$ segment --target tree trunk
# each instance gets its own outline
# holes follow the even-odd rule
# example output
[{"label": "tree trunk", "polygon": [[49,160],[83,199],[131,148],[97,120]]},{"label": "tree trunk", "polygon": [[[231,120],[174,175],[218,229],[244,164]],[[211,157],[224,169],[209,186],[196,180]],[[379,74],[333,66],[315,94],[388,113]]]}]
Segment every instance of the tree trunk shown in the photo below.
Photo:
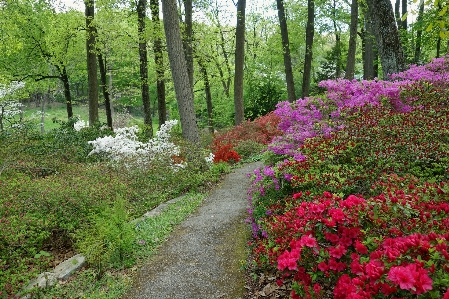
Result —
[{"label": "tree trunk", "polygon": [[98,58],[100,73],[101,87],[103,94],[105,106],[106,115],[107,119],[107,125],[109,128],[113,129],[112,116],[111,103],[109,91],[107,85],[106,62],[101,53],[98,53]]},{"label": "tree trunk", "polygon": [[205,90],[206,100],[207,109],[208,125],[209,131],[212,135],[214,133],[213,116],[212,118],[213,109],[211,92],[209,79],[208,75],[207,70],[202,59],[198,59],[198,64],[200,68],[204,82],[205,86]]},{"label": "tree trunk", "polygon": [[217,56],[213,56],[212,59],[219,73],[222,84],[226,97],[228,98],[230,97],[229,90],[229,81],[230,77],[229,76],[227,81],[225,77],[224,78],[224,74],[220,64],[217,58]]},{"label": "tree trunk", "polygon": [[311,68],[313,52],[314,24],[314,11],[315,13],[314,4],[314,0],[308,0],[308,15],[306,29],[306,47],[304,65],[303,77],[302,92],[302,98],[307,97],[309,94],[311,79]]},{"label": "tree trunk", "polygon": [[418,27],[416,41],[414,57],[414,62],[415,64],[419,64],[421,51],[422,33],[423,32],[422,27],[423,26],[422,22],[424,10],[424,0],[421,0],[419,6],[419,11],[417,19]]},{"label": "tree trunk", "polygon": [[[407,0],[402,0],[401,7],[402,9],[402,13],[401,18],[407,15],[408,9],[407,4]],[[403,21],[401,19],[401,29],[406,30],[407,30],[408,25],[407,21],[407,17],[405,17]]]},{"label": "tree trunk", "polygon": [[394,17],[393,10],[390,0],[367,0],[369,13],[372,18],[373,24],[373,31],[376,38],[377,47],[380,56],[383,73],[383,78],[387,79],[389,75],[405,70],[405,62],[404,55]]},{"label": "tree trunk", "polygon": [[185,59],[178,17],[178,12],[176,2],[176,0],[162,0],[163,18],[168,53],[173,80],[178,106],[182,131],[182,136],[187,140],[198,145],[199,139],[199,133],[195,115],[193,97],[193,92],[188,77],[187,65]]},{"label": "tree trunk", "polygon": [[228,77],[226,81],[225,93],[229,99],[229,91],[231,83],[232,72],[230,67],[228,53],[226,52],[225,45],[225,40],[223,31],[221,26],[218,22],[219,28],[221,41],[220,44],[225,62],[227,71],[228,73]]},{"label": "tree trunk", "polygon": [[152,137],[153,135],[152,122],[150,102],[150,98],[148,80],[148,65],[147,46],[147,42],[145,38],[146,28],[146,14],[147,0],[139,0],[137,7],[138,22],[139,48],[140,72],[141,88],[142,100],[144,112],[145,136]]},{"label": "tree trunk", "polygon": [[352,0],[351,9],[350,37],[349,41],[347,61],[346,68],[345,78],[350,80],[354,79],[355,69],[356,42],[357,35],[358,15],[358,0]]},{"label": "tree trunk", "polygon": [[332,18],[333,23],[335,38],[336,43],[335,44],[335,58],[334,56],[335,62],[335,78],[340,78],[341,76],[341,40],[340,31],[337,25],[336,20],[337,19],[336,12],[336,0],[333,0],[333,5],[332,10],[333,20]]},{"label": "tree trunk", "polygon": [[396,22],[398,29],[401,29],[402,24],[401,20],[400,9],[400,1],[402,0],[395,0],[395,6],[394,11]]},{"label": "tree trunk", "polygon": [[[436,47],[436,58],[439,58],[441,55],[441,37],[442,36],[438,35]],[[440,12],[442,8],[442,6],[441,1],[438,1],[438,8]]]},{"label": "tree trunk", "polygon": [[239,0],[237,4],[237,14],[236,37],[235,62],[234,91],[234,97],[235,119],[235,124],[237,125],[241,124],[244,120],[244,110],[243,87],[244,75],[245,37],[245,16],[246,0]]},{"label": "tree trunk", "polygon": [[98,111],[98,82],[97,75],[96,52],[95,46],[96,40],[96,29],[93,24],[94,18],[94,0],[84,0],[85,6],[86,28],[87,37],[86,42],[87,61],[88,83],[88,92],[89,114],[89,125],[91,126],[99,120]]},{"label": "tree trunk", "polygon": [[293,103],[296,99],[295,89],[294,84],[294,80],[292,68],[289,39],[288,34],[288,30],[284,6],[284,0],[277,0],[277,7],[280,26],[282,39],[284,62],[288,95],[288,101]]},{"label": "tree trunk", "polygon": [[[44,134],[45,132],[45,100],[46,99],[42,98],[41,109],[41,134]],[[48,92],[47,95],[48,97]]]},{"label": "tree trunk", "polygon": [[194,80],[194,76],[193,53],[193,48],[192,44],[193,40],[193,35],[192,12],[192,0],[183,0],[185,13],[185,31],[183,36],[183,40],[185,55],[186,62],[187,64],[188,76],[190,84],[193,91]]},{"label": "tree trunk", "polygon": [[154,59],[156,67],[157,83],[157,91],[158,109],[159,127],[166,122],[167,114],[166,102],[165,91],[165,71],[163,55],[163,46],[161,36],[162,32],[160,24],[159,11],[159,0],[150,0],[150,4],[153,24],[153,33],[154,31],[153,39]]},{"label": "tree trunk", "polygon": [[[60,72],[61,78],[61,80],[63,84],[65,100],[66,100],[66,108],[68,119],[72,118],[73,116],[72,102],[70,88],[69,80],[65,66],[62,66],[61,73]],[[59,70],[60,70],[59,66],[58,69]]]}]

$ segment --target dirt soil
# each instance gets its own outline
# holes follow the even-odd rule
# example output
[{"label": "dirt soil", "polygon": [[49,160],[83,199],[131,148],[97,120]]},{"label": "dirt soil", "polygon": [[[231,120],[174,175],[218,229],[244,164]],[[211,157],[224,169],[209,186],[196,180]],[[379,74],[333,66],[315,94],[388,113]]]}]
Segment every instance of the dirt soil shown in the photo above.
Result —
[{"label": "dirt soil", "polygon": [[250,181],[247,175],[263,164],[259,162],[247,164],[227,175],[224,180],[205,200],[200,208],[180,225],[175,230],[166,242],[160,247],[155,255],[136,275],[134,287],[122,298],[127,299],[150,298],[162,299],[167,298],[203,299],[222,298],[227,299],[247,298],[250,286],[245,282],[247,274],[242,267],[242,263],[247,259],[247,242],[250,237],[250,226],[244,221],[248,217],[247,210],[248,206],[247,191],[250,185]]}]

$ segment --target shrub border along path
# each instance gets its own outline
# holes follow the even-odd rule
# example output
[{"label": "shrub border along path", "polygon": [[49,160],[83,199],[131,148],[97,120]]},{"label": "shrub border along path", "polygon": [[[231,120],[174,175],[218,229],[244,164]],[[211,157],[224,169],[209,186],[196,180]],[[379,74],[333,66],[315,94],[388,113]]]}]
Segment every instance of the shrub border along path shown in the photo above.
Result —
[{"label": "shrub border along path", "polygon": [[241,262],[246,260],[246,245],[250,235],[249,225],[245,223],[248,208],[247,193],[250,182],[247,174],[263,164],[261,162],[247,164],[227,175],[221,185],[211,192],[197,211],[176,228],[169,238],[147,264],[137,274],[133,288],[123,298],[157,298],[161,299],[168,298],[203,299],[208,298],[242,298],[245,292],[244,282],[245,282],[244,272],[241,268]]}]

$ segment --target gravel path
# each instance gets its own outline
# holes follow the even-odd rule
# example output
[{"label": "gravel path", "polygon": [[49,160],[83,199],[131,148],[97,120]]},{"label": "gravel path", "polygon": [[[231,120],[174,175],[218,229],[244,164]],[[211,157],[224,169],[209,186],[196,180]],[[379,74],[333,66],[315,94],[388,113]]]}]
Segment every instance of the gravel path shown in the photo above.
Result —
[{"label": "gravel path", "polygon": [[166,298],[175,299],[201,299],[224,298],[233,299],[242,298],[245,292],[244,283],[244,271],[240,269],[240,262],[246,259],[245,246],[250,234],[249,227],[244,221],[247,216],[247,192],[250,182],[246,175],[263,164],[257,162],[248,164],[227,175],[223,182],[207,197],[200,208],[180,225],[175,230],[167,242],[162,245],[155,256],[140,271],[130,292],[124,296],[124,299],[146,298],[162,299]]}]

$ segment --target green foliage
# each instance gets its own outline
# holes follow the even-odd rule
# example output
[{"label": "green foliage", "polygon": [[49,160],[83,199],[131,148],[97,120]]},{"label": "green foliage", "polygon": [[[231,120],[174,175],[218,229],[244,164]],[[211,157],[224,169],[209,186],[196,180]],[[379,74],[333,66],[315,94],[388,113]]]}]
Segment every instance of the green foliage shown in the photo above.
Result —
[{"label": "green foliage", "polygon": [[134,262],[131,258],[135,241],[135,233],[132,225],[129,221],[128,214],[126,207],[126,201],[119,196],[115,200],[112,207],[108,205],[104,205],[99,213],[93,214],[90,221],[81,227],[77,232],[75,236],[76,242],[75,246],[79,251],[85,255],[87,260],[97,271],[97,278],[103,276],[105,270],[112,265],[123,266],[129,266]]},{"label": "green foliage", "polygon": [[235,151],[240,155],[243,160],[248,159],[254,156],[254,155],[258,155],[266,149],[266,145],[257,142],[253,140],[243,140],[234,147]]},{"label": "green foliage", "polygon": [[254,120],[259,117],[267,114],[276,109],[276,105],[278,102],[286,99],[286,95],[285,84],[279,76],[273,75],[262,75],[251,79],[245,93],[244,103],[245,101],[245,118],[247,119]]}]

